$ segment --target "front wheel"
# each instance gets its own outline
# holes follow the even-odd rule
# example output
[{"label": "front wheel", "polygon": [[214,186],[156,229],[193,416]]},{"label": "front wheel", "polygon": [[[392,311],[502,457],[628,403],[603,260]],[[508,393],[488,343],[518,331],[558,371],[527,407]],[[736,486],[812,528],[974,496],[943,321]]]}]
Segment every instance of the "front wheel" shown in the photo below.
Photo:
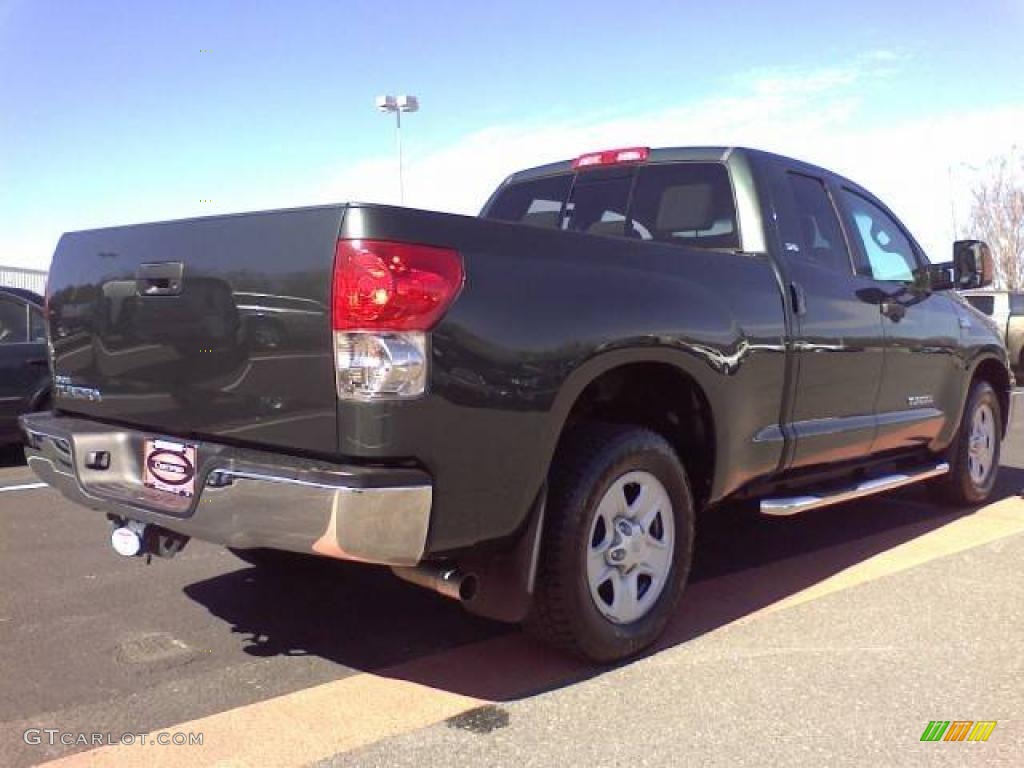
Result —
[{"label": "front wheel", "polygon": [[973,506],[985,503],[990,499],[994,489],[999,467],[1002,433],[1002,419],[999,399],[991,385],[985,381],[980,380],[973,383],[957,434],[948,452],[949,473],[933,484],[933,492],[938,501],[955,506]]},{"label": "front wheel", "polygon": [[685,472],[669,442],[650,430],[619,425],[591,424],[575,427],[560,444],[550,478],[545,528],[533,607],[527,626],[544,640],[593,661],[608,662],[632,656],[651,644],[665,628],[683,589],[691,563],[694,533],[694,508]]}]

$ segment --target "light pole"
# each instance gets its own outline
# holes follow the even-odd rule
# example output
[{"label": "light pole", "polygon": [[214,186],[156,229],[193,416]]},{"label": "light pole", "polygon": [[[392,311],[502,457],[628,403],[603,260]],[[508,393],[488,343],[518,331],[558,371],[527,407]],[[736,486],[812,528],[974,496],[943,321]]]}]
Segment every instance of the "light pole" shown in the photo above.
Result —
[{"label": "light pole", "polygon": [[398,154],[399,185],[400,193],[400,202],[404,205],[404,188],[401,130],[401,112],[415,112],[419,110],[418,97],[411,95],[384,95],[376,97],[375,101],[378,111],[385,113],[394,113],[396,117],[396,130]]}]

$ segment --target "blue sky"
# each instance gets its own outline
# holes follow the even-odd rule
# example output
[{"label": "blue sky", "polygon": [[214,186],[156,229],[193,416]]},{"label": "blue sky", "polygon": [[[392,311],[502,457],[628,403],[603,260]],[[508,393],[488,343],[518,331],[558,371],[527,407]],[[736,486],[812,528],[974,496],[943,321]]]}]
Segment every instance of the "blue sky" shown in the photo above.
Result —
[{"label": "blue sky", "polygon": [[396,200],[392,125],[371,106],[377,92],[417,93],[424,109],[406,120],[407,203],[419,206],[473,213],[492,186],[510,171],[619,142],[629,144],[748,143],[828,164],[870,186],[903,215],[927,247],[941,248],[951,234],[949,178],[952,166],[955,203],[965,213],[971,165],[1024,141],[1024,79],[1019,70],[1019,49],[1024,40],[1024,1],[901,3],[887,2],[828,3],[540,2],[131,2],[0,0],[0,263],[44,267],[61,231],[136,221],[349,199]]}]

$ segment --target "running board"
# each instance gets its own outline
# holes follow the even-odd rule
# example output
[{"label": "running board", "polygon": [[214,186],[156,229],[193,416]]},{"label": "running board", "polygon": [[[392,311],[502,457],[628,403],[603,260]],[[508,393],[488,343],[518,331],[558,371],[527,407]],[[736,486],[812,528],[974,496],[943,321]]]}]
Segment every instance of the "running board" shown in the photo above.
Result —
[{"label": "running board", "polygon": [[810,510],[854,500],[899,488],[946,474],[950,468],[947,462],[915,472],[891,474],[863,481],[854,486],[819,495],[805,495],[790,497],[766,498],[760,501],[760,510],[762,514],[777,516],[790,516]]}]

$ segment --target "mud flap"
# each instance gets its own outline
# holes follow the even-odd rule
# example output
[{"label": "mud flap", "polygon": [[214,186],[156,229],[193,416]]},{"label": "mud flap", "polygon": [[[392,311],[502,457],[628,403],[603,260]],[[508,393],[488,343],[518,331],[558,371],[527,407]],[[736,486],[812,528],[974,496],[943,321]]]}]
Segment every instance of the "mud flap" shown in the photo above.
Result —
[{"label": "mud flap", "polygon": [[481,557],[481,561],[467,561],[460,564],[465,568],[477,574],[479,579],[478,591],[474,599],[464,604],[467,610],[477,615],[504,622],[517,623],[525,620],[531,607],[543,528],[547,489],[545,484],[531,509],[528,521],[515,546],[506,552],[494,553]]}]

